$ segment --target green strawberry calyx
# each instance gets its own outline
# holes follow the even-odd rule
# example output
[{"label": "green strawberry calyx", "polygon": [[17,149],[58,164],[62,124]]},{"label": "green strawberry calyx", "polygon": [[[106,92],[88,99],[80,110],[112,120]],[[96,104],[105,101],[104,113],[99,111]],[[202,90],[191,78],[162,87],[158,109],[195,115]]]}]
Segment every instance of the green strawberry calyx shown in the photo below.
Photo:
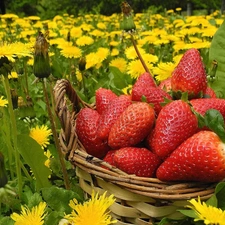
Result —
[{"label": "green strawberry calyx", "polygon": [[221,141],[225,143],[225,126],[224,119],[221,113],[217,110],[213,109],[210,109],[205,112],[204,116],[203,116],[196,112],[194,112],[198,119],[198,125],[200,128],[207,127],[214,132],[220,137]]}]

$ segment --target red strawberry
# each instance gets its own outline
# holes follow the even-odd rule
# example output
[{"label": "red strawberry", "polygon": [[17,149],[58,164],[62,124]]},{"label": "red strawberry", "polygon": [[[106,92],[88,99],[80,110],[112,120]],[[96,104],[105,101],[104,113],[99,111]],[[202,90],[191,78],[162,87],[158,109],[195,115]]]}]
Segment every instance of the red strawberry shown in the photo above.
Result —
[{"label": "red strawberry", "polygon": [[175,69],[172,73],[171,84],[172,90],[176,92],[179,91],[184,92],[188,92],[189,96],[193,98],[196,98],[199,94],[200,92],[204,93],[206,89],[207,85],[207,76],[199,51],[193,48],[186,51]]},{"label": "red strawberry", "polygon": [[126,95],[120,95],[111,101],[111,102],[105,110],[100,116],[99,120],[99,124],[97,133],[98,137],[102,139],[103,140],[107,140],[111,127],[120,115],[128,106],[132,104],[131,97],[132,96]]},{"label": "red strawberry", "polygon": [[96,109],[99,114],[100,114],[105,110],[112,100],[116,98],[117,96],[112,90],[104,88],[100,88],[98,90],[97,89],[95,94],[96,100]]},{"label": "red strawberry", "polygon": [[199,114],[204,115],[207,110],[211,109],[215,109],[219,111],[222,115],[225,120],[225,99],[213,98],[203,98],[201,99],[194,99],[190,100],[191,105],[192,105],[194,110],[199,113]]},{"label": "red strawberry", "polygon": [[162,89],[167,92],[169,92],[171,89],[171,77],[168,78],[162,81],[161,82],[158,87]]},{"label": "red strawberry", "polygon": [[89,108],[85,108],[81,109],[77,117],[76,122],[76,131],[79,139],[88,153],[94,156],[99,158],[103,158],[106,154],[109,149],[110,149],[106,141],[101,140],[96,134],[97,134],[98,123],[100,115],[99,114],[96,110]]},{"label": "red strawberry", "polygon": [[217,98],[215,91],[210,87],[208,85],[204,93],[204,96],[202,97],[207,98]]},{"label": "red strawberry", "polygon": [[132,89],[137,91],[138,92],[142,92],[140,91],[147,89],[145,88],[153,87],[157,87],[157,86],[152,75],[146,72],[145,72],[139,76],[132,88]]},{"label": "red strawberry", "polygon": [[171,153],[185,140],[196,132],[198,128],[198,123],[197,118],[192,111],[188,103],[181,100],[175,100],[169,103],[163,107],[159,114],[155,124],[154,133],[148,137],[148,143],[149,146],[152,151],[163,159],[165,159]]},{"label": "red strawberry", "polygon": [[154,177],[155,175],[156,170],[161,163],[161,161],[159,157],[150,151],[145,148],[129,147],[118,149],[114,155],[114,159],[116,166],[116,167],[120,169],[128,174],[135,174],[136,176],[147,177]]},{"label": "red strawberry", "polygon": [[118,150],[109,150],[106,155],[103,159],[105,161],[109,163],[110,165],[115,166],[114,158],[115,152]]},{"label": "red strawberry", "polygon": [[170,95],[160,88],[156,87],[149,87],[140,91],[137,89],[132,89],[132,100],[135,101],[142,101],[142,98],[145,97],[147,102],[150,103],[152,103],[155,111],[155,112],[157,116],[162,108],[161,103],[163,103],[165,99],[165,98],[170,99],[172,99]]},{"label": "red strawberry", "polygon": [[112,126],[109,134],[108,141],[108,145],[112,148],[116,149],[124,147],[133,146],[134,146],[141,142],[150,132],[152,128],[155,121],[155,113],[153,108],[148,103],[142,102],[137,102],[127,107],[117,120]]},{"label": "red strawberry", "polygon": [[225,146],[220,139],[214,132],[210,131],[200,131],[189,138],[178,147],[159,167],[157,171],[157,178],[164,181],[186,181],[209,182],[218,182],[225,178]]}]

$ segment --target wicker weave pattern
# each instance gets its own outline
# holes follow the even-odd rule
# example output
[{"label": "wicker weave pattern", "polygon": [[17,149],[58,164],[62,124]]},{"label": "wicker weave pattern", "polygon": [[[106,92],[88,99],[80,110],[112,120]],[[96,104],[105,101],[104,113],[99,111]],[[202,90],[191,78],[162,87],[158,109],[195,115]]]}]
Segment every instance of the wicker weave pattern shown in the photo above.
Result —
[{"label": "wicker weave pattern", "polygon": [[216,184],[206,184],[195,182],[182,183],[174,182],[163,182],[155,178],[150,178],[138,177],[133,175],[129,175],[105,162],[86,153],[84,148],[78,139],[75,130],[76,116],[81,107],[94,107],[94,105],[90,105],[82,101],[78,96],[68,80],[58,80],[54,88],[55,108],[56,112],[61,124],[61,130],[59,134],[59,138],[62,151],[67,159],[75,166],[81,187],[88,196],[94,190],[104,194],[105,190],[109,194],[114,194],[117,200],[115,204],[111,208],[112,215],[119,220],[117,224],[133,224],[138,225],[153,224],[153,221],[157,221],[165,216],[173,218],[181,216],[176,210],[187,205],[187,200],[191,198],[196,198],[199,196],[204,200],[208,199],[213,193]]}]

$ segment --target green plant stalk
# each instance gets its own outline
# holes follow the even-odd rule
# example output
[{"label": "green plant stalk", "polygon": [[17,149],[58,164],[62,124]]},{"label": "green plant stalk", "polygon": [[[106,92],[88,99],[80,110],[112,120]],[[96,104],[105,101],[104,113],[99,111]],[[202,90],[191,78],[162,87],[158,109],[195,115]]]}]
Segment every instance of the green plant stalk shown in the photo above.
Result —
[{"label": "green plant stalk", "polygon": [[130,33],[132,43],[138,56],[138,57],[142,64],[146,72],[150,74],[150,72],[144,60],[143,59],[143,58],[140,53],[135,41],[132,33]]},{"label": "green plant stalk", "polygon": [[45,82],[46,80],[44,77],[42,81],[43,86],[44,96],[45,96],[46,104],[47,108],[52,131],[54,140],[58,154],[60,162],[63,175],[65,187],[66,189],[70,189],[70,187],[68,175],[66,168],[66,167],[63,155],[61,151],[60,146],[56,129],[55,123],[53,118],[53,114],[52,113],[51,108],[47,91]]},{"label": "green plant stalk", "polygon": [[22,180],[21,169],[20,164],[21,166],[20,155],[18,150],[17,141],[17,129],[15,116],[13,108],[12,100],[9,83],[8,76],[5,76],[5,78],[2,74],[3,80],[3,82],[7,97],[8,101],[8,106],[11,123],[11,128],[13,145],[14,149],[15,158],[16,166],[16,170],[18,182],[18,193],[19,197],[21,197],[22,191]]},{"label": "green plant stalk", "polygon": [[82,84],[84,91],[85,94],[86,92],[86,84],[85,83],[83,71],[81,72],[82,80]]},{"label": "green plant stalk", "polygon": [[23,60],[24,73],[25,77],[26,89],[26,95],[30,96],[29,95],[29,88],[28,81],[27,66],[26,59]]},{"label": "green plant stalk", "polygon": [[[9,120],[8,119],[4,119],[4,116],[3,117],[3,123],[2,130],[2,134],[7,146],[7,151],[8,155],[7,153],[8,159],[8,166],[10,171],[10,175],[11,179],[14,179],[14,173],[12,168],[13,162],[13,148],[11,144],[10,137],[10,133],[8,123]],[[2,112],[3,116],[4,114],[4,112]]]}]

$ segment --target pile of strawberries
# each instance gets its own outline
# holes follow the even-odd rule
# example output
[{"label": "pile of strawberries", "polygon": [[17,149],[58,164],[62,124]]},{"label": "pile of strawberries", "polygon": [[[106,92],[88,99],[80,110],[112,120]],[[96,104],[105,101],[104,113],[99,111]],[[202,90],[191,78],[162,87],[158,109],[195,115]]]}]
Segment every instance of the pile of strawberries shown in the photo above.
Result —
[{"label": "pile of strawberries", "polygon": [[[76,132],[79,139],[88,153],[104,160],[129,174],[133,174],[144,177],[155,177],[163,181],[188,181],[211,182],[218,182],[225,178],[225,145],[217,134],[208,127],[198,127],[198,115],[203,115],[210,109],[215,109],[219,111],[224,119],[225,117],[225,99],[217,98],[214,91],[207,84],[207,75],[199,52],[195,49],[190,49],[185,52],[178,65],[173,72],[170,78],[157,85],[151,74],[147,73],[142,74],[136,81],[132,88],[130,95],[123,95],[118,96],[109,89],[99,88],[96,92],[96,109],[88,108],[81,109],[76,120]],[[188,101],[181,99],[182,93],[188,94]]]}]

